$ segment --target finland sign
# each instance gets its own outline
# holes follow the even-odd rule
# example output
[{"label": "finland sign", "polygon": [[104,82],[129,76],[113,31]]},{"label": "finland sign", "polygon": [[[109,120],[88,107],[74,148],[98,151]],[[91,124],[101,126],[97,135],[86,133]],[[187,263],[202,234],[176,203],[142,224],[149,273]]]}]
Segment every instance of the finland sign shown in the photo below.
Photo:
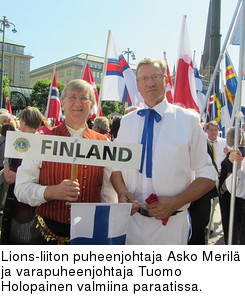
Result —
[{"label": "finland sign", "polygon": [[48,161],[66,163],[102,166],[107,166],[121,168],[139,169],[140,165],[142,146],[141,144],[134,144],[114,142],[80,138],[67,137],[52,135],[35,134],[12,131],[8,131],[7,133],[5,149],[5,157],[10,158],[30,159],[33,160]]}]

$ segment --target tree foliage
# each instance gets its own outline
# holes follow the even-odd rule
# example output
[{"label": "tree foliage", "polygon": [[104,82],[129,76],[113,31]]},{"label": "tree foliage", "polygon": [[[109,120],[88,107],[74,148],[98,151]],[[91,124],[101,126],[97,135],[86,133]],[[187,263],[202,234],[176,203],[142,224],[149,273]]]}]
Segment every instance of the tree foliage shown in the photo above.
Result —
[{"label": "tree foliage", "polygon": [[4,75],[3,80],[3,93],[5,98],[9,98],[10,96],[10,92],[8,87],[9,87],[10,80],[6,77]]},{"label": "tree foliage", "polygon": [[[36,107],[43,113],[45,112],[48,98],[50,88],[51,80],[49,79],[39,79],[33,86],[31,96],[31,102],[32,106]],[[65,85],[63,82],[58,82],[58,87],[60,95]]]},{"label": "tree foliage", "polygon": [[102,105],[102,109],[103,115],[109,119],[112,119],[114,115],[123,115],[125,110],[125,104],[124,102],[110,101],[103,101],[101,107]]}]

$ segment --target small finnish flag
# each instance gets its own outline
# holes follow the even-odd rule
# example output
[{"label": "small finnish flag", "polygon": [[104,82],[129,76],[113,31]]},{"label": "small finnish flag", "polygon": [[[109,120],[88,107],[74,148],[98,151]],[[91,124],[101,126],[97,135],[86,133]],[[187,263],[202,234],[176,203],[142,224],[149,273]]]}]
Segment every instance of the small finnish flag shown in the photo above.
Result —
[{"label": "small finnish flag", "polygon": [[128,203],[116,203],[112,204],[104,203],[71,203],[71,237],[70,244],[79,245],[121,245],[125,244],[127,228],[132,205]]}]

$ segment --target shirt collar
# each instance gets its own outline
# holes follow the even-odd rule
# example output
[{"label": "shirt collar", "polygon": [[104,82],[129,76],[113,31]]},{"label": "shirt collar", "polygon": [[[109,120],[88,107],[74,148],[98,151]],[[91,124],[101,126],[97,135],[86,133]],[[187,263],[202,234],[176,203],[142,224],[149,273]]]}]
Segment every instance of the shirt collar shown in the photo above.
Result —
[{"label": "shirt collar", "polygon": [[[166,112],[167,107],[168,103],[166,98],[159,103],[152,108],[163,117],[165,112]],[[144,104],[144,108],[151,108],[148,105]]]},{"label": "shirt collar", "polygon": [[82,137],[85,131],[86,127],[76,130],[75,130],[70,127],[66,125],[67,129],[69,132],[72,138],[73,137]]}]

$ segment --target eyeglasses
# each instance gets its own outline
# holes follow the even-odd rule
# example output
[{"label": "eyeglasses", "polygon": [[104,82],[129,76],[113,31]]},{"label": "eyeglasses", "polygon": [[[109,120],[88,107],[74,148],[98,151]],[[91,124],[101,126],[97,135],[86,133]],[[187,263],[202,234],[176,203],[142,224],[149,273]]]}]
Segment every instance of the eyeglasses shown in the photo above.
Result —
[{"label": "eyeglasses", "polygon": [[74,100],[78,99],[82,102],[86,102],[90,101],[90,99],[83,95],[82,96],[78,96],[73,94],[70,94],[66,96],[69,100]]},{"label": "eyeglasses", "polygon": [[164,78],[162,77],[166,77],[166,75],[164,74],[155,74],[149,77],[145,76],[144,76],[137,79],[138,82],[141,83],[145,84],[146,83],[151,79],[154,83],[161,81]]}]

